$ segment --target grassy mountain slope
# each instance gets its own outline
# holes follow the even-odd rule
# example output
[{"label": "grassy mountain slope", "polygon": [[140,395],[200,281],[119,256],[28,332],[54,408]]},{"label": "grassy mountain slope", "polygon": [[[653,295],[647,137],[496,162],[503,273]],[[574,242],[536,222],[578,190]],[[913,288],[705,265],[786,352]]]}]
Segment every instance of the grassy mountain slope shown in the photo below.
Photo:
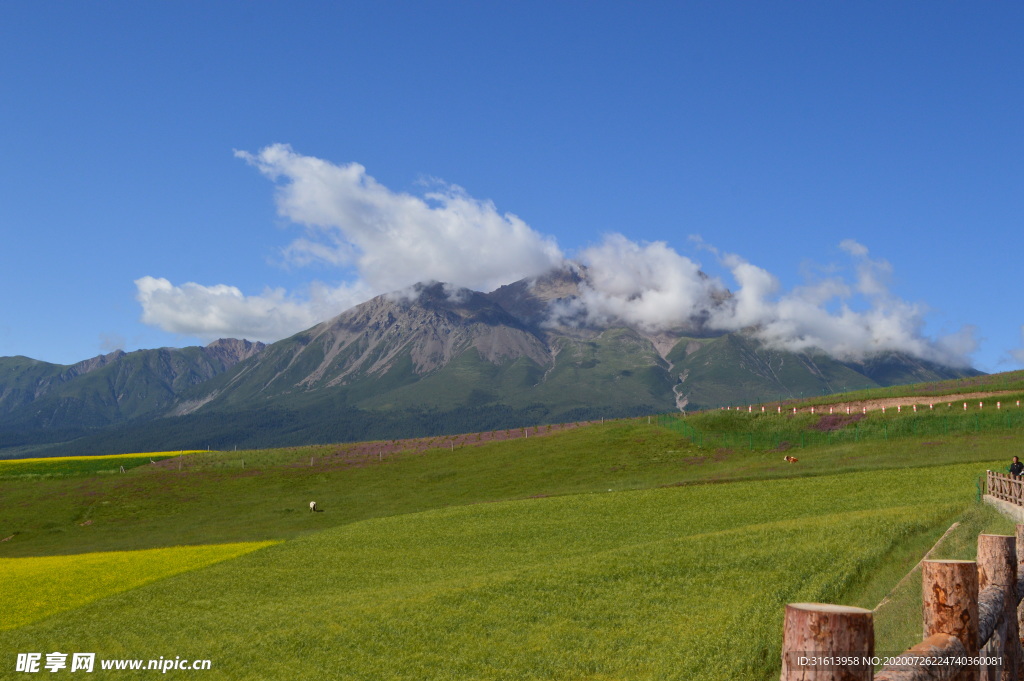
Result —
[{"label": "grassy mountain slope", "polygon": [[974,370],[943,367],[900,355],[889,355],[860,363],[842,362],[821,353],[797,353],[769,348],[747,335],[736,333],[709,339],[682,339],[666,356],[674,365],[673,373],[682,377],[677,391],[688,399],[688,408],[696,409],[804,398],[905,383],[931,381],[980,374]]},{"label": "grassy mountain slope", "polygon": [[[224,340],[203,347],[169,348],[110,354],[69,368],[23,361],[22,367],[5,365],[11,375],[8,386],[21,391],[21,403],[6,410],[0,419],[3,426],[2,445],[8,446],[66,439],[69,434],[82,435],[93,429],[152,416],[168,409],[182,392],[223,372],[258,351],[263,346],[245,341]],[[35,394],[29,395],[27,386],[35,386]]]},{"label": "grassy mountain slope", "polygon": [[28,404],[54,390],[58,390],[70,381],[120,358],[124,353],[116,352],[108,355],[103,355],[68,366],[48,363],[21,356],[0,358],[0,417]]}]

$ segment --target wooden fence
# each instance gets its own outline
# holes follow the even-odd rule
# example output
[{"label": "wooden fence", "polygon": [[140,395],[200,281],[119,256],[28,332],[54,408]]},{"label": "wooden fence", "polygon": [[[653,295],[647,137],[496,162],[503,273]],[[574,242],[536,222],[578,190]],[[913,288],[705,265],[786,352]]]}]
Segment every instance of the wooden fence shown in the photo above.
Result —
[{"label": "wooden fence", "polygon": [[1024,681],[1024,659],[1020,638],[1019,605],[1024,594],[1024,525],[1016,525],[1016,536],[979,535],[977,561],[931,560],[922,561],[923,641],[899,655],[875,653],[872,610],[816,603],[787,604],[784,625],[781,681],[918,681],[948,679],[959,681]]},{"label": "wooden fence", "polygon": [[995,472],[990,470],[987,473],[987,483],[986,487],[988,495],[1001,500],[1020,506],[1024,506],[1024,479],[1018,478],[1008,474]]}]

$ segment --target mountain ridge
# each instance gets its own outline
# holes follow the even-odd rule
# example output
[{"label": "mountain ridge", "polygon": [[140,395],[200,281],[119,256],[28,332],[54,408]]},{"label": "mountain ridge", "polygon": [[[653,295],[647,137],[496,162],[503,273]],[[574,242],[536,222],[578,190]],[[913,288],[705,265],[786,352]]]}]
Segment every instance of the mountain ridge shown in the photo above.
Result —
[{"label": "mountain ridge", "polygon": [[819,351],[792,352],[764,345],[750,330],[714,334],[699,319],[677,330],[652,332],[619,323],[567,322],[564,313],[578,303],[588,273],[580,268],[515,282],[487,293],[432,282],[376,297],[294,335],[268,345],[224,338],[202,347],[114,352],[65,367],[23,358],[0,358],[0,449],[75,441],[79,444],[152,440],[158,432],[182,447],[227,441],[290,444],[346,439],[437,434],[457,428],[478,429],[714,407],[978,374],[975,370],[946,367],[897,352],[858,361],[840,360]]}]

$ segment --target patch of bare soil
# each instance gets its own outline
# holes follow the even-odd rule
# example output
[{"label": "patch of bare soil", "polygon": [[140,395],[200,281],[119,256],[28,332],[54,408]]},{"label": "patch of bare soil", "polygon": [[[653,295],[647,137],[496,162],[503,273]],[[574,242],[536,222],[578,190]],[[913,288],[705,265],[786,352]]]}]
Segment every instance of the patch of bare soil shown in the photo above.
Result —
[{"label": "patch of bare soil", "polygon": [[[1019,391],[989,391],[987,392],[977,392],[953,394],[938,396],[913,396],[885,398],[838,403],[830,406],[842,408],[850,407],[851,411],[859,411],[895,407],[913,406],[926,407],[933,404],[935,408],[946,407],[951,404],[955,407],[957,402],[961,403],[968,401],[968,408],[977,408],[977,404],[970,404],[970,402],[1010,395],[1019,394]],[[808,412],[810,407],[801,409]]]},{"label": "patch of bare soil", "polygon": [[835,431],[839,430],[864,418],[865,416],[862,412],[855,414],[823,414],[817,423],[811,426],[810,429],[824,432]]},{"label": "patch of bare soil", "polygon": [[[331,450],[325,448],[321,453],[313,454],[313,466],[319,468],[359,468],[378,463],[391,456],[400,453],[422,454],[431,449],[455,449],[482,445],[491,442],[523,438],[541,437],[558,432],[600,423],[600,421],[583,421],[471,433],[385,441],[365,442],[338,445]],[[165,470],[190,470],[188,455],[161,460],[148,465]],[[292,463],[293,468],[311,467],[309,459]],[[248,475],[257,475],[254,468]]]},{"label": "patch of bare soil", "polygon": [[[422,454],[431,449],[444,449],[453,450],[464,447],[478,446],[492,442],[524,438],[542,437],[554,433],[597,423],[597,421],[587,421],[472,433],[386,441],[356,443],[338,446],[331,455],[315,456],[313,466],[361,467],[380,462],[384,459],[399,453],[414,454]],[[298,462],[293,466],[300,467],[309,466],[308,462]]]}]

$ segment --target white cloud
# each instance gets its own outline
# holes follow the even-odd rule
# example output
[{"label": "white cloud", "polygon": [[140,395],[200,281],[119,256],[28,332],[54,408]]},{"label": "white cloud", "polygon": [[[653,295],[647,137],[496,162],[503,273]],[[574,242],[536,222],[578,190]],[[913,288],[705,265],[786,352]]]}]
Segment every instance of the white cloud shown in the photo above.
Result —
[{"label": "white cloud", "polygon": [[[723,256],[722,261],[730,270],[739,287],[731,299],[712,313],[710,326],[726,330],[753,327],[754,333],[771,345],[794,351],[820,349],[840,359],[857,360],[883,352],[904,352],[917,357],[942,363],[963,366],[969,363],[967,355],[977,349],[972,327],[966,327],[957,333],[937,340],[931,340],[922,335],[927,308],[901,300],[891,295],[887,282],[892,269],[887,261],[870,259],[868,248],[848,238],[839,245],[853,257],[857,278],[852,286],[836,276],[777,295],[778,285],[773,275],[735,255]],[[850,305],[855,301],[866,303],[867,310],[855,311]],[[837,310],[829,312],[829,304],[834,304]]]},{"label": "white cloud", "polygon": [[233,335],[256,340],[276,340],[323,321],[371,297],[425,281],[436,280],[457,287],[485,290],[548,271],[564,261],[554,238],[540,234],[511,213],[500,214],[492,202],[474,199],[459,187],[440,183],[422,197],[391,191],[367,175],[364,167],[356,163],[337,165],[324,160],[295,153],[287,144],[268,146],[256,154],[234,152],[277,183],[276,201],[279,214],[304,228],[304,232],[282,251],[287,261],[297,266],[322,262],[335,267],[353,282],[334,287],[314,282],[304,297],[276,289],[248,296],[231,285],[172,284],[168,280],[149,276],[136,280],[137,298],[143,307],[143,321],[171,332],[207,339]]},{"label": "white cloud", "polygon": [[545,272],[562,263],[563,257],[554,238],[538,233],[513,214],[498,212],[493,202],[475,199],[457,186],[436,182],[436,188],[421,197],[393,191],[375,181],[359,163],[340,165],[295,153],[288,145],[269,145],[255,155],[245,152],[235,153],[277,183],[277,204],[280,215],[305,227],[305,234],[287,247],[285,256],[299,265],[314,261],[351,266],[372,291],[382,292],[402,288],[420,281],[436,280],[477,290],[490,290],[513,281]]},{"label": "white cloud", "polygon": [[289,295],[280,289],[267,290],[256,296],[246,296],[237,287],[226,285],[206,286],[192,282],[177,286],[166,279],[146,276],[135,281],[137,289],[136,298],[143,308],[142,321],[170,332],[210,340],[223,337],[235,337],[268,342],[275,341],[316,324],[366,299],[367,295],[361,284],[330,287],[317,283],[311,286],[307,297],[300,299]]},{"label": "white cloud", "polygon": [[892,297],[887,284],[892,268],[887,261],[870,259],[868,248],[852,240],[844,240],[839,246],[852,257],[856,280],[851,284],[836,275],[784,292],[777,276],[735,254],[723,254],[698,238],[693,239],[701,249],[714,253],[735,279],[736,288],[726,296],[725,285],[702,274],[699,264],[679,254],[663,242],[638,244],[617,233],[606,237],[600,245],[584,250],[578,257],[588,271],[578,299],[559,303],[554,312],[552,323],[582,323],[600,325],[615,322],[626,323],[650,332],[677,330],[699,323],[714,331],[749,330],[771,346],[794,351],[822,350],[844,360],[858,360],[881,352],[903,352],[921,358],[954,365],[968,365],[968,355],[976,349],[973,327],[966,327],[957,333],[933,341],[922,334],[927,308]]},{"label": "white cloud", "polygon": [[841,249],[853,256],[864,257],[868,255],[868,249],[858,242],[852,239],[844,239],[839,245]]},{"label": "white cloud", "polygon": [[582,287],[579,301],[564,305],[554,313],[566,321],[582,314],[588,324],[605,324],[617,320],[651,331],[680,326],[707,309],[715,284],[701,273],[699,265],[676,252],[663,242],[638,244],[619,234],[605,236],[603,243],[580,252],[579,259],[587,268],[588,277]]}]

